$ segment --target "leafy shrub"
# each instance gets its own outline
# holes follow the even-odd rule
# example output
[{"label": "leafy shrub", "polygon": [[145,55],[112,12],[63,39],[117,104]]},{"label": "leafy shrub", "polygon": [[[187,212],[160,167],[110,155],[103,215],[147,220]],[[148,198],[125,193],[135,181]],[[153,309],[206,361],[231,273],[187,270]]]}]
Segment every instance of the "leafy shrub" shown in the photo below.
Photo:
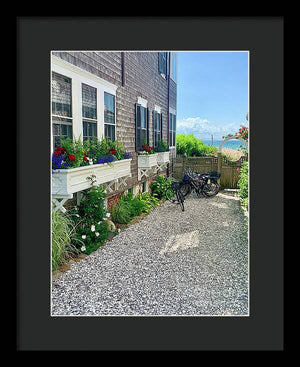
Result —
[{"label": "leafy shrub", "polygon": [[194,156],[198,157],[203,156],[210,156],[214,155],[217,149],[216,147],[210,146],[203,143],[202,140],[198,139],[192,134],[185,135],[183,134],[177,134],[176,137],[176,148],[177,154],[181,154],[181,155],[185,154],[188,156]]},{"label": "leafy shrub", "polygon": [[148,193],[144,193],[137,196],[133,197],[132,193],[128,193],[127,195],[122,195],[117,204],[114,204],[112,208],[112,220],[117,223],[126,224],[130,222],[135,216],[138,216],[143,213],[149,213],[150,209],[159,204],[159,200],[153,197]]},{"label": "leafy shrub", "polygon": [[117,223],[125,224],[129,223],[132,218],[130,212],[129,205],[125,202],[120,199],[118,203],[113,205],[111,211],[112,216],[112,220]]},{"label": "leafy shrub", "polygon": [[161,140],[158,143],[157,148],[154,150],[157,152],[164,152],[169,151],[169,147],[167,143],[165,141]]},{"label": "leafy shrub", "polygon": [[239,191],[238,192],[241,199],[242,205],[244,205],[248,210],[248,162],[246,161],[242,163],[241,171],[240,172],[240,176],[237,185],[239,189]]},{"label": "leafy shrub", "polygon": [[152,195],[158,199],[165,199],[166,195],[166,191],[170,188],[171,188],[171,180],[166,178],[162,176],[157,176],[155,180],[151,182],[150,186],[151,192]]},{"label": "leafy shrub", "polygon": [[148,213],[150,212],[150,209],[158,205],[159,205],[159,200],[155,197],[146,192],[139,195],[139,200],[143,203],[144,209],[143,207],[143,212]]},{"label": "leafy shrub", "polygon": [[94,186],[90,189],[85,191],[79,206],[74,207],[70,212],[72,216],[73,221],[77,223],[76,232],[77,245],[83,253],[89,254],[101,246],[107,238],[109,233],[109,229],[106,220],[110,215],[105,208],[105,201],[106,195],[103,188],[101,186],[95,187]]},{"label": "leafy shrub", "polygon": [[52,270],[57,270],[60,265],[66,263],[70,258],[72,253],[78,253],[77,249],[72,245],[72,241],[75,235],[75,226],[73,222],[69,216],[58,210],[56,211],[52,211]]}]

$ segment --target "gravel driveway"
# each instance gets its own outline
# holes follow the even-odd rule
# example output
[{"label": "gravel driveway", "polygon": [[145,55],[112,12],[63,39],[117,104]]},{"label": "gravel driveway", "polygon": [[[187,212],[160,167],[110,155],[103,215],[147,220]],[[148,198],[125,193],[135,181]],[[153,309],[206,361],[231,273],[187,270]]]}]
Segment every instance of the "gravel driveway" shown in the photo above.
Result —
[{"label": "gravel driveway", "polygon": [[248,239],[242,210],[237,200],[228,194],[220,193],[214,198],[198,198],[192,194],[185,200],[185,212],[181,211],[179,206],[166,202],[152,211],[147,217],[123,231],[117,236],[89,256],[71,265],[70,269],[52,283],[52,315],[96,315],[117,315],[155,315],[159,316],[184,315],[248,315]]}]

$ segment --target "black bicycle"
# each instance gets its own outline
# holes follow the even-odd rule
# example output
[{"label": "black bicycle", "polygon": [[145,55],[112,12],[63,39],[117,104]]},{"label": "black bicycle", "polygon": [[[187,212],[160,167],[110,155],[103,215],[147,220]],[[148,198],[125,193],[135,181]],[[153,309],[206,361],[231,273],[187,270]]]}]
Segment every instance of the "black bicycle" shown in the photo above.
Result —
[{"label": "black bicycle", "polygon": [[184,210],[184,198],[183,194],[181,190],[182,180],[181,182],[177,181],[173,181],[171,182],[171,186],[166,192],[166,197],[170,202],[179,204],[182,210],[183,212]]},{"label": "black bicycle", "polygon": [[201,196],[201,194],[206,197],[212,197],[216,195],[220,191],[220,187],[217,181],[220,176],[215,170],[209,173],[201,174],[194,172],[188,167],[184,171],[182,183],[180,188],[183,195],[185,197],[193,191],[196,191],[197,196]]}]

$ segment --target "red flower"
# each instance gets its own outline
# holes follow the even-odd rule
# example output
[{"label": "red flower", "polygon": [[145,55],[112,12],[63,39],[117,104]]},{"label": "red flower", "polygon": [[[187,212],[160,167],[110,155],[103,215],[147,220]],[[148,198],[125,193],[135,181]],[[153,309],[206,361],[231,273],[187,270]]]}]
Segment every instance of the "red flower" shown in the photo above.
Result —
[{"label": "red flower", "polygon": [[76,157],[74,155],[70,154],[68,154],[68,157],[70,161],[75,161]]},{"label": "red flower", "polygon": [[87,162],[87,158],[85,154],[84,156],[83,159],[86,163]]},{"label": "red flower", "polygon": [[109,153],[114,154],[118,153],[117,152],[117,150],[113,148],[109,150]]},{"label": "red flower", "polygon": [[66,149],[59,146],[59,148],[58,146],[54,152],[55,155],[58,156],[66,152]]}]

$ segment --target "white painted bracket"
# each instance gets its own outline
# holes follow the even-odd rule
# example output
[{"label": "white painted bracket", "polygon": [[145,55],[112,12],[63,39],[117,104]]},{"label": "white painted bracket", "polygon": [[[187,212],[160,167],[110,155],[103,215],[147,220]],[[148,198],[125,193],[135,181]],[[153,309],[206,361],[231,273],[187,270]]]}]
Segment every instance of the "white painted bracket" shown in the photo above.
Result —
[{"label": "white painted bracket", "polygon": [[73,198],[73,194],[65,195],[60,195],[56,194],[58,195],[52,195],[52,203],[54,208],[52,209],[56,212],[57,210],[61,210],[64,214],[66,211],[66,210],[63,206],[67,200],[71,199]]},{"label": "white painted bracket", "polygon": [[157,173],[161,172],[167,169],[167,164],[170,162],[166,162],[166,163],[157,164]]},{"label": "white painted bracket", "polygon": [[148,178],[149,176],[149,172],[152,171],[152,168],[138,168],[138,178],[139,182],[142,178]]}]

